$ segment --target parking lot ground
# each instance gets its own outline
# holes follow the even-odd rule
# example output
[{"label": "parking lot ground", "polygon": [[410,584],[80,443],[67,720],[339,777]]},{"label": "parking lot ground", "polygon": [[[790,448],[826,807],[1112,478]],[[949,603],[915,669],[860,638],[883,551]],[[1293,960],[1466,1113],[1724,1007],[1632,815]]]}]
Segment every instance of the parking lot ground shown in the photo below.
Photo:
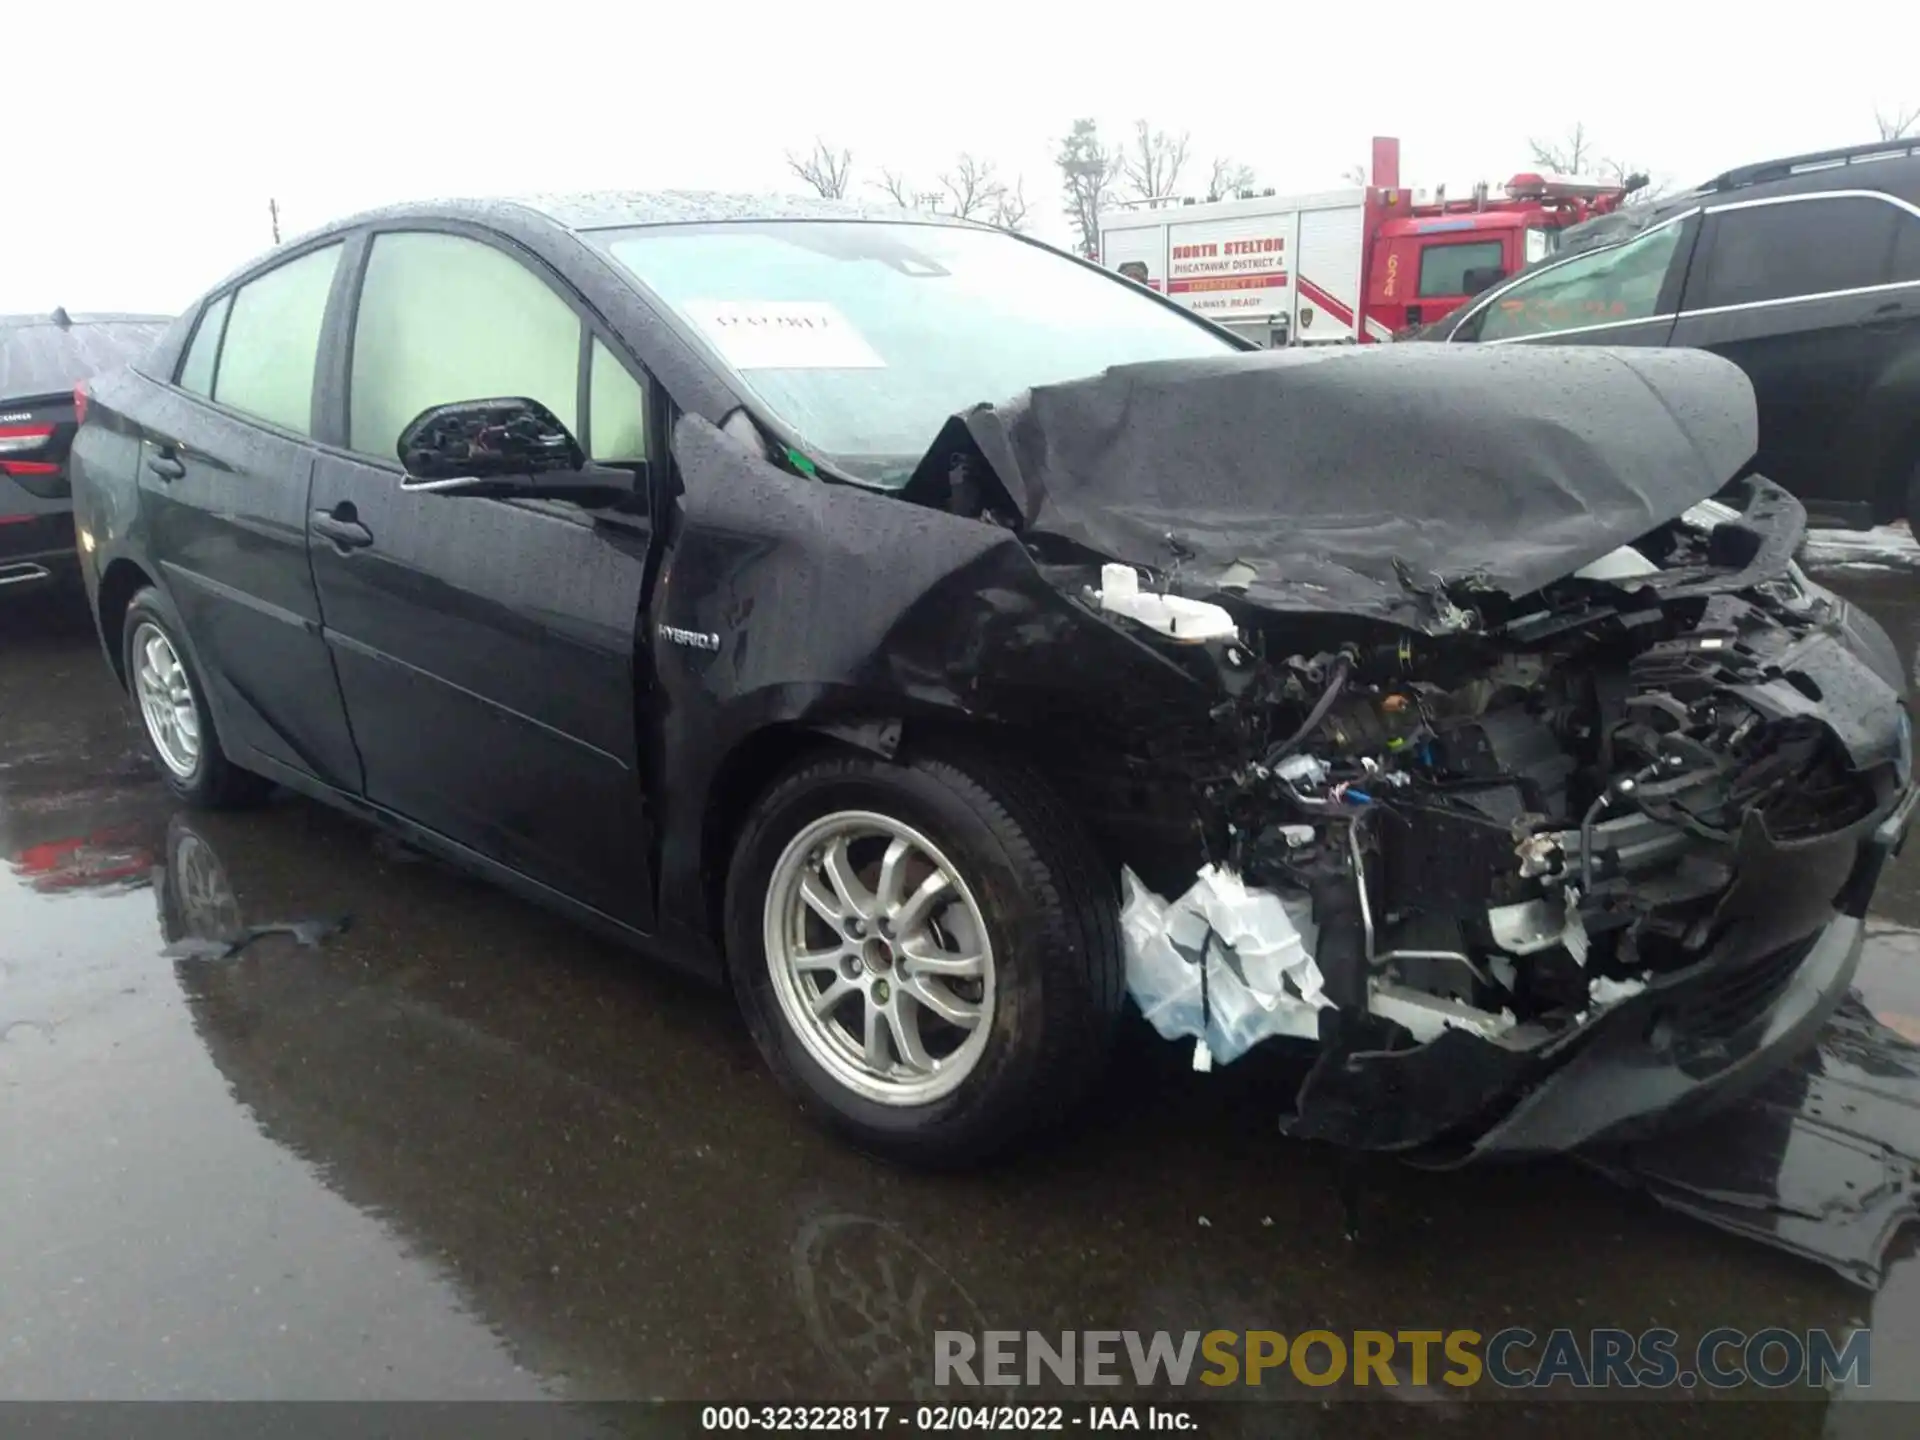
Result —
[{"label": "parking lot ground", "polygon": [[[1428,1175],[1383,1162],[1362,1167],[1359,1237],[1344,1236],[1338,1156],[1275,1134],[1293,1072],[1258,1053],[1208,1076],[1186,1070],[1184,1052],[1138,1036],[1082,1125],[986,1173],[927,1177],[870,1162],[804,1125],[759,1065],[729,1000],[389,843],[361,824],[289,796],[247,814],[179,813],[151,775],[85,616],[71,597],[43,596],[0,610],[0,1398],[926,1398],[935,1330],[1067,1330],[1649,1328],[1875,1327],[1873,1396],[1920,1397],[1920,1258],[1899,1260],[1874,1296],[1821,1269],[1711,1230],[1559,1160]],[[1920,1036],[1920,845],[1884,881],[1861,992],[1886,1022]],[[1906,653],[1920,643],[1920,591],[1909,574],[1872,569],[1834,579],[1885,620]],[[1854,1407],[1814,1399],[1747,1409],[1741,1434],[1846,1434]],[[316,944],[270,932],[227,959],[201,940],[253,925],[341,918],[351,927]],[[1402,1387],[1392,1396],[1452,1412],[1469,1403],[1443,1386]],[[1288,1431],[1346,1433],[1319,1405],[1289,1407]],[[1573,1407],[1547,1406],[1546,1428],[1580,1429]],[[1263,1398],[1324,1399],[1297,1386]]]}]

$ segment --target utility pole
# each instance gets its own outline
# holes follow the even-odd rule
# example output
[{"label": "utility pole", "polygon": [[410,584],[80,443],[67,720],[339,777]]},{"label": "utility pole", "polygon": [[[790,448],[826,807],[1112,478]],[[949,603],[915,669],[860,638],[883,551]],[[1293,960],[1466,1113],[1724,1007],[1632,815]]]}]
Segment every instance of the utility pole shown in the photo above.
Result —
[{"label": "utility pole", "polygon": [[280,220],[277,199],[270,198],[269,205],[272,239],[275,246],[281,243]]}]

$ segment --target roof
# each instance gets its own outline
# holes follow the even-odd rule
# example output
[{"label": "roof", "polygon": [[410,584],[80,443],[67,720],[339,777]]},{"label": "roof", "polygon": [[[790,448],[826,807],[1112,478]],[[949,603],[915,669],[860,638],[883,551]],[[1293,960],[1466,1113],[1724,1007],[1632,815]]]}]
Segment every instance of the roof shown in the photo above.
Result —
[{"label": "roof", "polygon": [[689,191],[630,192],[610,191],[483,198],[444,198],[399,202],[331,220],[247,259],[202,294],[212,295],[249,275],[276,253],[289,253],[326,242],[360,226],[381,221],[425,219],[463,221],[508,230],[525,227],[529,219],[575,233],[634,226],[792,220],[888,222],[986,229],[980,222],[903,207],[893,203],[787,195]]},{"label": "roof", "polygon": [[288,243],[295,246],[314,236],[346,230],[370,221],[423,215],[454,216],[482,222],[531,213],[565,229],[578,232],[634,226],[784,220],[819,221],[832,220],[975,226],[979,223],[882,202],[831,199],[807,196],[690,191],[631,192],[609,191],[476,199],[445,199],[402,202],[338,219]]},{"label": "roof", "polygon": [[145,353],[170,323],[169,317],[118,313],[85,313],[66,317],[67,324],[61,324],[55,315],[0,316],[0,399],[61,393],[96,374],[123,365]]},{"label": "roof", "polygon": [[568,229],[580,231],[643,225],[779,220],[840,220],[953,225],[974,223],[894,204],[807,196],[735,194],[697,191],[665,191],[661,192],[595,192],[567,195],[534,195],[510,202],[535,210]]},{"label": "roof", "polygon": [[[174,317],[167,315],[126,312],[83,312],[66,315],[66,325],[74,326],[107,324],[168,325]],[[65,328],[59,318],[63,312],[58,310],[50,313],[0,315],[0,329],[10,330],[18,328],[41,326],[58,329]]]},{"label": "roof", "polygon": [[[1872,164],[1890,160],[1920,158],[1920,138],[1880,139],[1863,144],[1780,158],[1735,168],[1713,178],[1700,187],[1704,191],[1723,191],[1790,178],[1797,175],[1861,164]],[[1869,176],[1864,183],[1871,184],[1873,177]]]},{"label": "roof", "polygon": [[1760,163],[1729,171],[1692,190],[1628,206],[1563,230],[1556,253],[1548,258],[1549,263],[1578,252],[1624,241],[1656,224],[1701,207],[1837,190],[1874,190],[1911,203],[1920,203],[1920,140],[1903,140]]}]

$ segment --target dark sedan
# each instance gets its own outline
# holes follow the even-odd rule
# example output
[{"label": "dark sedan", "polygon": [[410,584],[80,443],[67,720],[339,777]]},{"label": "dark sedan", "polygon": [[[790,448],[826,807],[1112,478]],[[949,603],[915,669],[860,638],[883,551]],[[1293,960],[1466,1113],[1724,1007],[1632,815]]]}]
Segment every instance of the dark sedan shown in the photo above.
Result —
[{"label": "dark sedan", "polygon": [[74,450],[82,554],[103,643],[169,786],[192,803],[240,804],[277,783],[362,814],[517,891],[733,986],[767,1062],[807,1108],[874,1150],[942,1162],[976,1156],[1066,1111],[1097,1077],[1129,993],[1156,1027],[1218,1064],[1268,1040],[1318,1055],[1289,1118],[1294,1131],[1376,1150],[1556,1149],[1669,1114],[1785,1063],[1838,1001],[1858,960],[1864,904],[1911,805],[1903,669],[1882,632],[1792,569],[1800,507],[1764,479],[1727,487],[1754,452],[1752,392],[1735,368],[1700,354],[1403,347],[1376,353],[1263,353],[1086,263],[1011,234],[894,209],[664,196],[416,206],[352,219],[275,251],[210,291],[139,366],[98,383]]},{"label": "dark sedan", "polygon": [[64,309],[44,316],[0,316],[0,586],[8,590],[51,580],[74,571],[74,538],[66,457],[80,414],[83,383],[100,371],[123,365],[146,351],[170,323],[167,317],[114,314],[68,315]]}]

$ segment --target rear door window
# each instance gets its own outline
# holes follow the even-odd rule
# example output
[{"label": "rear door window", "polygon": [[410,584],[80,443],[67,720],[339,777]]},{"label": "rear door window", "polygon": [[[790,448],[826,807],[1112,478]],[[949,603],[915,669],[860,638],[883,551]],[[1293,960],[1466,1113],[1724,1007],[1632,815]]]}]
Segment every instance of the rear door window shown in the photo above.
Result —
[{"label": "rear door window", "polygon": [[315,369],[322,323],[342,247],[337,242],[281,265],[240,286],[232,300],[212,381],[214,400],[299,435],[310,435]]},{"label": "rear door window", "polygon": [[1710,229],[1703,238],[1703,257],[1690,278],[1684,309],[1693,310],[1785,300],[1887,283],[1898,227],[1906,213],[1882,199],[1851,196],[1757,204],[1724,210],[1710,216]]},{"label": "rear door window", "polygon": [[1503,265],[1503,245],[1500,240],[1426,246],[1421,252],[1417,292],[1419,298],[1451,297],[1466,294],[1465,276],[1468,270],[1500,270]]}]

